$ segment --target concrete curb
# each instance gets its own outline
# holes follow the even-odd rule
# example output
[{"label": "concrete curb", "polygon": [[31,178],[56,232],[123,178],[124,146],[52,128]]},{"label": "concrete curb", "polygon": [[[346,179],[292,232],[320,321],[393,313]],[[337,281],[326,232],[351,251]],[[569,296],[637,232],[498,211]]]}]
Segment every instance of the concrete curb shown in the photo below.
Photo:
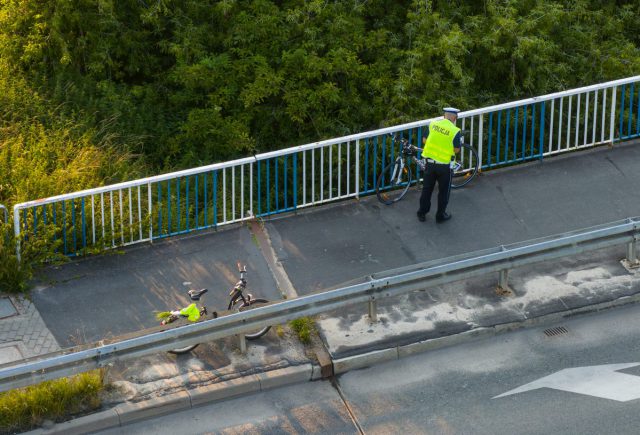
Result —
[{"label": "concrete curb", "polygon": [[215,401],[239,396],[244,394],[248,394],[260,391],[260,383],[257,375],[250,375],[219,383],[187,390],[191,399],[191,407],[197,406]]},{"label": "concrete curb", "polygon": [[111,428],[120,425],[119,416],[115,409],[108,410],[92,414],[73,420],[56,424],[50,428],[41,428],[26,433],[28,434],[60,434],[79,435]]},{"label": "concrete curb", "polygon": [[191,397],[187,391],[182,391],[150,400],[134,403],[124,403],[119,405],[114,408],[118,415],[120,425],[135,422],[147,418],[166,414],[191,408]]},{"label": "concrete curb", "polygon": [[121,426],[134,422],[178,411],[189,409],[212,402],[263,391],[295,383],[312,380],[318,376],[320,369],[310,363],[301,365],[283,368],[243,377],[206,386],[189,389],[157,398],[134,403],[122,403],[113,408],[54,425],[47,429],[41,428],[26,433],[31,435],[72,434],[84,434]]},{"label": "concrete curb", "polygon": [[364,353],[348,357],[333,360],[334,374],[337,375],[352,370],[366,368],[378,363],[382,363],[410,356],[415,354],[463,343],[480,338],[488,337],[527,327],[555,323],[572,316],[594,312],[616,307],[640,302],[640,293],[632,296],[625,296],[614,300],[586,306],[566,311],[552,313],[519,321],[497,325],[490,327],[482,327],[443,337],[421,341],[409,344]]}]

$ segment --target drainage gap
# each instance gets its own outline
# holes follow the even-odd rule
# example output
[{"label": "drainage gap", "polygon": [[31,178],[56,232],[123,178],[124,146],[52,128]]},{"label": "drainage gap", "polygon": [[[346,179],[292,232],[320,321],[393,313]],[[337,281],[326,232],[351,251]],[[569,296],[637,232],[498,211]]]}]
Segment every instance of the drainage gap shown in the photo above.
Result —
[{"label": "drainage gap", "polygon": [[544,330],[544,334],[548,337],[552,337],[561,335],[569,333],[568,332],[568,331],[564,326],[560,326],[560,327],[549,328],[549,329]]},{"label": "drainage gap", "polygon": [[366,435],[362,427],[358,421],[356,416],[348,402],[339,385],[338,381],[335,376],[332,376],[330,380],[332,385],[337,391],[354,425],[358,431],[359,435]]}]

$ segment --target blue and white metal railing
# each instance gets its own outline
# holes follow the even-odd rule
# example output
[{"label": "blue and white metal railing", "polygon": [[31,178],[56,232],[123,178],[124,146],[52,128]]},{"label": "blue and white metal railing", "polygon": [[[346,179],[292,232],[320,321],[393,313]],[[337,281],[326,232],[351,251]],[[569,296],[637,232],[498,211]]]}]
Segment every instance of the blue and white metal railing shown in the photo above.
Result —
[{"label": "blue and white metal railing", "polygon": [[4,220],[5,225],[8,221],[8,213],[7,209],[4,205],[0,204],[0,209],[3,210]]},{"label": "blue and white metal railing", "polygon": [[463,122],[468,122],[475,131],[471,133],[471,141],[481,154],[482,169],[486,169],[498,166],[522,162],[573,150],[640,137],[640,119],[638,115],[640,111],[640,75],[625,79],[571,90],[462,113]]},{"label": "blue and white metal railing", "polygon": [[[236,160],[18,204],[14,208],[14,228],[17,240],[27,240],[42,233],[45,227],[54,227],[52,240],[65,255],[75,255],[99,249],[132,244],[237,222],[257,216],[265,216],[372,193],[381,168],[398,152],[398,145],[387,134],[394,132],[419,145],[432,118],[391,127],[313,143]],[[478,150],[482,170],[529,161],[560,153],[640,137],[640,75],[628,78],[459,113],[458,125],[469,132],[466,142]]]}]

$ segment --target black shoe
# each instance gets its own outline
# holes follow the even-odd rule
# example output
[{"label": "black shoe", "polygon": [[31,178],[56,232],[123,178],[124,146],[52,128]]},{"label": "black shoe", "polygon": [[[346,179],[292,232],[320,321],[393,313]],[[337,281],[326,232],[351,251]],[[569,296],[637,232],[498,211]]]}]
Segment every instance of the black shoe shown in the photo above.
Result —
[{"label": "black shoe", "polygon": [[437,223],[441,223],[451,219],[452,215],[446,212],[439,216],[436,216],[436,221]]},{"label": "black shoe", "polygon": [[425,222],[426,219],[425,214],[423,214],[419,212],[417,212],[417,217],[420,222]]}]

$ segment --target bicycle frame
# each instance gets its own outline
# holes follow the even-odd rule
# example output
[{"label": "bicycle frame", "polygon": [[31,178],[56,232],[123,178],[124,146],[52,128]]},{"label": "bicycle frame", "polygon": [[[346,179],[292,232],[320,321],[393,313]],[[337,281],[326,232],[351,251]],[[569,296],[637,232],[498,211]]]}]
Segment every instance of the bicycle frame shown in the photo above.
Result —
[{"label": "bicycle frame", "polygon": [[247,284],[246,275],[246,266],[242,266],[238,261],[238,269],[240,273],[240,279],[235,285],[229,294],[230,298],[229,306],[228,304],[229,310],[240,298],[245,305],[251,298],[251,294],[247,294],[248,298],[245,298],[243,292],[246,288]]},{"label": "bicycle frame", "polygon": [[390,180],[391,184],[398,184],[402,182],[401,178],[400,178],[404,168],[405,168],[405,160],[404,156],[400,156],[396,159],[396,163],[394,167],[394,171]]},{"label": "bicycle frame", "polygon": [[[422,173],[426,170],[426,159],[418,158],[422,153],[423,149],[413,145],[405,138],[392,136],[393,140],[398,140],[401,144],[400,154],[389,165],[384,166],[376,182],[376,194],[380,202],[389,205],[401,199],[406,193],[410,185],[420,181],[419,176],[414,179],[411,174],[411,163],[415,163]],[[472,147],[465,144],[461,137],[460,159],[451,161],[452,180],[451,187],[456,188],[466,185],[474,178],[479,168],[479,161],[477,153]],[[389,179],[389,185],[384,181]],[[406,173],[406,180],[402,179]]]},{"label": "bicycle frame", "polygon": [[[451,169],[457,178],[458,177],[466,175],[468,173],[474,172],[474,167],[463,168],[464,164],[464,150],[469,150],[471,153],[471,146],[462,143],[460,148],[461,158],[460,160],[452,160]],[[424,170],[423,161],[424,160],[418,159],[414,156],[412,156],[414,161],[419,165],[422,170]],[[422,148],[414,147],[417,153],[421,154],[423,150]]]},{"label": "bicycle frame", "polygon": [[[239,261],[237,264],[241,279],[237,282],[229,293],[230,299],[228,306],[228,310],[237,310],[250,309],[268,303],[267,299],[254,298],[249,292],[245,298],[243,293],[247,286],[246,273],[246,266],[241,265]],[[181,313],[182,309],[169,312],[161,312],[158,317],[163,319],[161,324],[166,325],[187,316]],[[244,339],[251,340],[258,339],[268,332],[271,326],[267,326],[255,332],[242,335],[241,348],[244,346]],[[202,296],[208,292],[207,288],[198,290],[192,289],[188,291],[189,297],[195,303],[201,300]],[[189,352],[196,348],[199,344],[196,343],[185,347],[169,350],[169,353],[178,354],[184,354]],[[203,305],[199,306],[195,305],[199,312],[201,317],[208,314],[207,308]],[[218,312],[214,311],[210,313],[214,318],[218,318]],[[242,303],[237,305],[241,299]]]}]

